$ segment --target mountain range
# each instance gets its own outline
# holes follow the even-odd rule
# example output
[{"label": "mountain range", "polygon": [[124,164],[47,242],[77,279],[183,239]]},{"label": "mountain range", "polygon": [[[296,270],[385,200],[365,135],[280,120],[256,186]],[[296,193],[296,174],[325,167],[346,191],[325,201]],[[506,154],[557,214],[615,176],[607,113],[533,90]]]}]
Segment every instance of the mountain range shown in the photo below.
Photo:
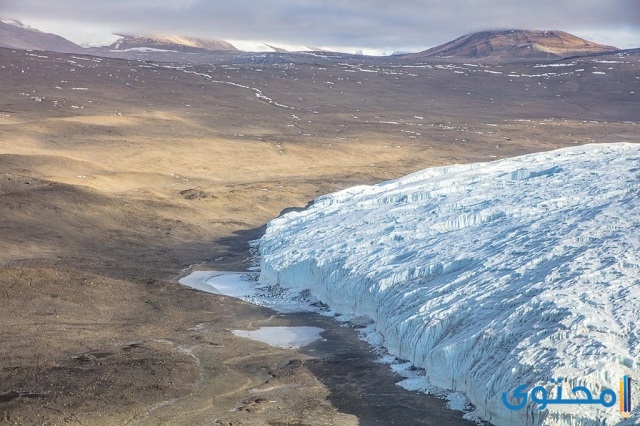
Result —
[{"label": "mountain range", "polygon": [[[443,59],[480,60],[484,62],[514,62],[526,60],[554,60],[569,57],[617,51],[616,47],[591,42],[562,31],[516,30],[499,30],[478,32],[462,36],[450,42],[419,52],[394,56],[409,60],[439,60]],[[117,34],[122,37],[111,45],[88,49],[80,46],[58,35],[43,32],[27,26],[16,20],[3,19],[0,23],[0,47],[73,53],[85,52],[98,55],[117,56],[129,58],[135,54],[138,59],[141,54],[175,53],[204,54],[231,54],[256,50],[283,53],[320,50],[306,47],[287,49],[264,43],[235,43],[229,41],[174,35],[139,35]]]}]

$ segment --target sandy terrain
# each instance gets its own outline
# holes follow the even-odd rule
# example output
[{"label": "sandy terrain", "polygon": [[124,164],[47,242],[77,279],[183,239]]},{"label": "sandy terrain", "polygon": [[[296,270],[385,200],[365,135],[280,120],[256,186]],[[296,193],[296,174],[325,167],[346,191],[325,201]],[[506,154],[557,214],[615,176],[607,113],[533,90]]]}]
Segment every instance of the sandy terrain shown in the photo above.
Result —
[{"label": "sandy terrain", "polygon": [[[287,208],[304,206],[318,195],[353,185],[374,183],[434,165],[482,161],[587,142],[638,141],[638,56],[607,58],[615,63],[582,62],[560,69],[518,65],[507,68],[449,67],[402,67],[376,63],[344,65],[323,58],[306,64],[260,63],[223,66],[165,67],[143,62],[0,49],[0,295],[1,301],[0,424],[392,424],[456,424],[461,414],[444,410],[442,402],[395,388],[392,374],[371,361],[372,356],[351,328],[340,328],[325,318],[287,317],[222,296],[206,295],[177,285],[173,279],[190,265],[236,271],[251,263],[247,242],[260,236],[264,224]],[[326,340],[300,350],[286,350],[234,336],[229,330],[256,328],[266,325],[315,325],[327,329]],[[539,76],[551,72],[566,72],[561,76]]]}]

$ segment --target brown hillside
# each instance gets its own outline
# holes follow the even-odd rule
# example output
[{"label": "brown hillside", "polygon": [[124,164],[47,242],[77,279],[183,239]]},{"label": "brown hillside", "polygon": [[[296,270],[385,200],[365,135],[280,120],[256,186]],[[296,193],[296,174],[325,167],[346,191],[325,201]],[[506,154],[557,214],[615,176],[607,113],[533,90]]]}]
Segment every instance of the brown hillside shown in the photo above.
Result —
[{"label": "brown hillside", "polygon": [[237,51],[237,49],[229,43],[221,40],[217,40],[173,35],[153,35],[137,36],[123,35],[123,37],[111,45],[108,49],[115,50],[125,50],[135,48],[147,48],[178,51],[183,52],[221,51]]},{"label": "brown hillside", "polygon": [[450,58],[483,59],[497,61],[503,61],[527,59],[552,59],[585,54],[618,50],[616,47],[597,44],[583,39],[562,31],[503,30],[504,31],[485,31],[462,36],[452,41],[416,54],[406,55],[411,58]]},{"label": "brown hillside", "polygon": [[24,26],[17,22],[1,20],[0,23],[0,47],[13,48],[13,49],[30,50],[53,51],[64,53],[79,53],[84,50],[82,47],[58,35],[42,32],[32,28]]}]

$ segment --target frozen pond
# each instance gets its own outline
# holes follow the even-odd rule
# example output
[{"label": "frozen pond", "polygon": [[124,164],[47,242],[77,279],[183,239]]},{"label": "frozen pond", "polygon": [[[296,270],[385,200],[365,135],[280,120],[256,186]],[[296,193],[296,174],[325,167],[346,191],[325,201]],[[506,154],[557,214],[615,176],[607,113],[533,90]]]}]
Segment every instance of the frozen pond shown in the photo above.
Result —
[{"label": "frozen pond", "polygon": [[233,334],[240,337],[244,337],[263,342],[273,346],[284,348],[298,348],[307,345],[320,338],[320,333],[325,330],[317,327],[303,326],[297,327],[265,327],[255,330],[232,330]]},{"label": "frozen pond", "polygon": [[205,292],[237,298],[259,306],[267,307],[282,313],[317,312],[321,310],[317,304],[317,299],[302,294],[297,290],[288,290],[266,285],[260,285],[257,281],[257,274],[248,272],[194,271],[187,276],[181,278],[177,281],[183,285]]},{"label": "frozen pond", "polygon": [[250,282],[250,277],[247,273],[237,272],[194,271],[189,275],[179,279],[179,283],[192,288],[210,293],[239,298],[254,296],[256,293],[254,286],[256,282]]},{"label": "frozen pond", "polygon": [[[261,296],[255,287],[256,282],[252,279],[250,274],[241,272],[196,271],[178,280],[180,284],[202,291],[243,299],[255,299]],[[320,334],[324,329],[310,326],[290,327],[279,326],[281,327],[265,327],[255,330],[232,330],[234,335],[264,342],[270,345],[285,348],[298,348],[306,345],[320,338]]]}]

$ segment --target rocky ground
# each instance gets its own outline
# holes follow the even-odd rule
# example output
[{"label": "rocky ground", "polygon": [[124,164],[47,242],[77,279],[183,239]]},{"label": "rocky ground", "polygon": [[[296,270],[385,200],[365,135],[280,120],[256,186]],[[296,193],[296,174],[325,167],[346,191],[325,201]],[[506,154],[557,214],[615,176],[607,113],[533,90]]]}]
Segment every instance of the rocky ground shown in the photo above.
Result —
[{"label": "rocky ground", "polygon": [[[553,67],[392,64],[376,61],[345,63],[321,57],[299,63],[258,60],[239,64],[190,66],[0,49],[0,295],[4,309],[0,310],[0,424],[326,424],[458,424],[461,414],[445,410],[442,402],[403,391],[393,385],[394,376],[378,364],[350,327],[340,327],[323,318],[282,315],[221,296],[203,294],[177,285],[173,279],[191,265],[236,271],[251,264],[247,242],[260,236],[265,223],[287,209],[304,206],[321,194],[354,185],[375,183],[434,165],[481,161],[590,142],[638,141],[638,56],[585,58]],[[326,327],[326,339],[301,350],[285,350],[233,336],[228,330],[274,325],[304,325]]]}]

